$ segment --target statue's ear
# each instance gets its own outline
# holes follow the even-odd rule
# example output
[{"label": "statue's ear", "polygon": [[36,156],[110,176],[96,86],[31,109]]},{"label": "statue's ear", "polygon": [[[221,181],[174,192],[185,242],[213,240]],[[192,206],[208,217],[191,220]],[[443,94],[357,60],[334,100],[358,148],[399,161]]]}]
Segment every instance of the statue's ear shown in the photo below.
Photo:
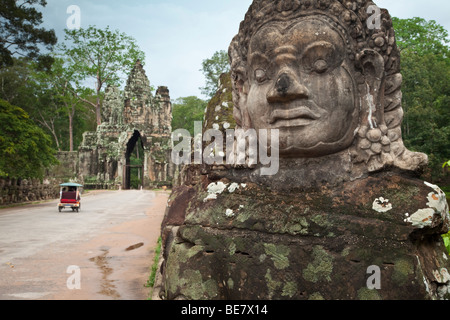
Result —
[{"label": "statue's ear", "polygon": [[233,89],[233,94],[234,110],[233,115],[235,119],[237,126],[241,128],[248,129],[252,127],[250,118],[247,111],[247,101],[248,93],[250,89],[248,79],[244,68],[236,68],[232,73]]},{"label": "statue's ear", "polygon": [[360,90],[365,99],[363,99],[363,109],[367,111],[367,117],[369,127],[375,127],[384,122],[383,109],[385,70],[384,59],[379,53],[373,50],[367,49],[359,53],[357,56],[358,63],[362,71],[362,74],[365,80],[365,85]]},{"label": "statue's ear", "polygon": [[368,49],[361,51],[357,58],[360,66],[367,81],[379,81],[381,82],[384,77],[385,71],[384,59],[379,53],[373,50]]}]

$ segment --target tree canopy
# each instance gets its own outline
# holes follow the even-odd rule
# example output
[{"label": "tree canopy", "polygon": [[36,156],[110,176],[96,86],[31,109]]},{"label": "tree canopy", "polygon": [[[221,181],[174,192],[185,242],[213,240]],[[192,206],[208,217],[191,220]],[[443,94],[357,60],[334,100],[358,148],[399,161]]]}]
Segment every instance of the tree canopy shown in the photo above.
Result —
[{"label": "tree canopy", "polygon": [[448,31],[442,26],[432,19],[428,21],[422,18],[416,17],[408,19],[401,19],[394,17],[393,22],[396,34],[397,45],[401,52],[410,51],[418,55],[435,54],[444,58],[448,58],[449,49],[448,45],[450,41],[448,38]]},{"label": "tree canopy", "polygon": [[104,87],[109,84],[119,84],[121,76],[129,72],[133,67],[138,59],[144,64],[145,56],[144,52],[140,50],[134,38],[118,31],[119,30],[111,31],[108,26],[106,29],[100,29],[90,25],[88,28],[83,28],[71,30],[65,29],[65,40],[67,41],[59,46],[59,55],[66,60],[64,67],[71,70],[72,76],[70,80],[76,88],[80,88],[84,80],[91,79],[95,79],[95,87],[91,89],[97,98],[95,102],[80,97],[83,101],[95,107],[97,124],[101,124],[101,93]]},{"label": "tree canopy", "polygon": [[9,66],[13,65],[13,56],[17,55],[28,58],[39,63],[39,66],[48,69],[51,65],[53,61],[52,57],[48,54],[44,54],[40,53],[42,46],[50,51],[57,42],[57,39],[54,30],[48,30],[37,27],[43,22],[42,17],[42,13],[35,8],[35,4],[45,7],[47,3],[45,0],[2,0],[0,8],[0,29],[1,33],[0,42],[0,67]]},{"label": "tree canopy", "polygon": [[192,137],[194,134],[194,121],[203,121],[204,111],[207,106],[207,102],[195,96],[190,96],[177,99],[173,104],[173,111],[172,130],[174,131],[177,129],[185,129],[189,131]]},{"label": "tree canopy", "polygon": [[218,84],[221,73],[226,73],[230,70],[228,54],[226,50],[221,50],[214,53],[213,56],[207,59],[203,60],[202,65],[202,69],[199,71],[202,71],[205,77],[205,86],[200,88],[202,93],[203,94],[210,98],[214,96],[219,86]]},{"label": "tree canopy", "polygon": [[51,147],[51,139],[30,119],[28,114],[22,109],[12,105],[6,101],[0,99],[0,136],[0,176],[16,178],[42,178],[44,175],[44,169],[58,162],[54,156],[55,152]]},{"label": "tree canopy", "polygon": [[397,39],[397,44],[401,53],[401,67],[403,78],[403,108],[405,112],[403,127],[403,137],[408,148],[428,154],[430,159],[430,165],[434,176],[438,176],[442,169],[442,164],[450,158],[450,65],[448,32],[433,20],[427,21],[421,18],[403,19],[393,18]]}]

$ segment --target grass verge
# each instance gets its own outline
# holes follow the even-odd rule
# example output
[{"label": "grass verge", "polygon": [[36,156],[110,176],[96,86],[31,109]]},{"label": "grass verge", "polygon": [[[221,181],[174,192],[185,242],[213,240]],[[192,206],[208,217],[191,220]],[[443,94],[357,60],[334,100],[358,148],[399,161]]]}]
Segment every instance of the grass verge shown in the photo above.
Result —
[{"label": "grass verge", "polygon": [[[157,268],[158,268],[159,260],[161,249],[161,243],[162,241],[160,236],[157,243],[157,246],[155,250],[155,254],[153,263],[151,267],[149,279],[147,280],[146,287],[153,288],[155,284]],[[150,292],[149,299],[151,299],[151,296],[152,292]]]}]

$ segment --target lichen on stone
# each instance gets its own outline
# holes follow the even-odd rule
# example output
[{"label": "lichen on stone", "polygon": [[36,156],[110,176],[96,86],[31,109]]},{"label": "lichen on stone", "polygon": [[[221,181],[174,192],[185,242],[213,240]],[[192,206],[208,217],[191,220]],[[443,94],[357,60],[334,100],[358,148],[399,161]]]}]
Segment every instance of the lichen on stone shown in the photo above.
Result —
[{"label": "lichen on stone", "polygon": [[400,286],[405,285],[408,280],[410,276],[414,274],[414,266],[413,262],[405,258],[402,258],[394,262],[394,270],[392,275],[392,279],[396,284]]},{"label": "lichen on stone", "polygon": [[361,300],[380,300],[382,299],[377,289],[370,289],[366,287],[362,287],[364,288],[359,289],[357,293],[358,298]]},{"label": "lichen on stone", "polygon": [[289,247],[282,245],[277,245],[269,243],[270,244],[264,244],[264,249],[266,254],[271,257],[272,261],[273,261],[276,268],[282,270],[282,269],[286,269],[289,265],[289,258],[288,258],[290,251]]},{"label": "lichen on stone", "polygon": [[327,253],[327,252],[323,247],[318,245],[313,248],[313,261],[308,264],[307,268],[303,270],[303,276],[305,280],[316,283],[320,281],[324,281],[331,282],[331,276],[333,269],[333,257]]}]

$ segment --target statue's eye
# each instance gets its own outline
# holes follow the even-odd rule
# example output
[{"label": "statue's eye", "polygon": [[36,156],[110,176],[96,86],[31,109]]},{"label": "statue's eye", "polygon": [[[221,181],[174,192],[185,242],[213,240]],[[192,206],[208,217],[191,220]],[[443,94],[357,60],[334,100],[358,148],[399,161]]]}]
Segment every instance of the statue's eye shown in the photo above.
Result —
[{"label": "statue's eye", "polygon": [[329,66],[327,62],[328,61],[322,60],[324,59],[319,59],[318,61],[317,59],[313,66],[314,71],[318,73],[322,73],[328,70]]},{"label": "statue's eye", "polygon": [[255,78],[258,83],[262,83],[267,80],[267,78],[266,71],[262,69],[258,69],[256,70],[255,71]]}]

